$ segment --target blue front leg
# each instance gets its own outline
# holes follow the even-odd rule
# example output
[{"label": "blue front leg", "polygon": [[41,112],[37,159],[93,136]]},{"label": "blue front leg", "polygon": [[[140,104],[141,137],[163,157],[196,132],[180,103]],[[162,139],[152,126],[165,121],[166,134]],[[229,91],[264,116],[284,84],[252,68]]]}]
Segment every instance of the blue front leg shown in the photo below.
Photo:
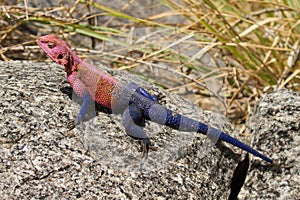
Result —
[{"label": "blue front leg", "polygon": [[81,122],[82,122],[86,113],[87,113],[88,107],[92,100],[90,95],[88,94],[87,94],[83,97],[83,101],[78,115],[76,119],[71,121],[67,124],[67,128],[70,130],[72,129]]}]

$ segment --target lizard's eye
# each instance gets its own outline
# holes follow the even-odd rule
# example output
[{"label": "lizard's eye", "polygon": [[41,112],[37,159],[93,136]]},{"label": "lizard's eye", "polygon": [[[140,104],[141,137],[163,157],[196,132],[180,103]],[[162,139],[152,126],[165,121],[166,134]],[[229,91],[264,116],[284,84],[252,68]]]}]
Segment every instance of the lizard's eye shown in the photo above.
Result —
[{"label": "lizard's eye", "polygon": [[51,49],[55,47],[55,43],[51,42],[48,42],[47,44],[48,48],[50,48]]}]

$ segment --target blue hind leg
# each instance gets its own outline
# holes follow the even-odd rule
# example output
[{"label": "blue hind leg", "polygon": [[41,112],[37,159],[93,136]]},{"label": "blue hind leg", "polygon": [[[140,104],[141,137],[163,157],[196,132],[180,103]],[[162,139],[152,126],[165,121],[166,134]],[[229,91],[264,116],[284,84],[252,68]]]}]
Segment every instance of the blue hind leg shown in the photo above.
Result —
[{"label": "blue hind leg", "polygon": [[141,142],[143,157],[147,158],[149,147],[150,141],[148,137],[144,131],[140,125],[139,127],[140,122],[144,120],[142,115],[142,111],[133,104],[130,104],[127,108],[123,113],[122,118],[122,123],[125,128],[126,133],[130,136],[134,138],[142,140],[141,141]]},{"label": "blue hind leg", "polygon": [[143,88],[139,86],[134,82],[130,82],[128,85],[129,88],[134,90],[136,92],[142,95],[147,98],[156,102],[158,101],[158,100],[157,96],[153,95],[152,95],[147,91]]},{"label": "blue hind leg", "polygon": [[143,88],[142,87],[138,87],[136,90],[136,92],[138,92],[144,96],[145,97],[156,102],[158,101],[158,100],[157,96],[153,95],[152,95]]}]

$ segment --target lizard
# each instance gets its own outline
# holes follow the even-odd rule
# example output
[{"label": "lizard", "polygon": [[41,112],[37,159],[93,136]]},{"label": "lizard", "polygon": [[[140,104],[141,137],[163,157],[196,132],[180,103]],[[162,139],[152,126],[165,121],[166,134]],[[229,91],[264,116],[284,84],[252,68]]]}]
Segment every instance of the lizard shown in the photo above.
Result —
[{"label": "lizard", "polygon": [[88,106],[91,102],[95,102],[106,108],[111,109],[113,113],[122,114],[122,123],[128,135],[141,141],[143,157],[147,157],[149,149],[150,140],[140,124],[140,121],[147,120],[182,131],[189,132],[195,132],[203,134],[209,137],[229,143],[264,160],[269,163],[273,164],[273,160],[242,142],[226,133],[199,121],[186,117],[178,113],[172,111],[159,104],[158,98],[133,82],[129,84],[125,84],[105,71],[85,62],[74,52],[69,44],[54,34],[49,34],[38,38],[37,43],[42,50],[55,62],[64,66],[68,81],[73,90],[83,101],[76,119],[71,121],[66,125],[69,130],[74,128],[82,122],[87,111]]}]

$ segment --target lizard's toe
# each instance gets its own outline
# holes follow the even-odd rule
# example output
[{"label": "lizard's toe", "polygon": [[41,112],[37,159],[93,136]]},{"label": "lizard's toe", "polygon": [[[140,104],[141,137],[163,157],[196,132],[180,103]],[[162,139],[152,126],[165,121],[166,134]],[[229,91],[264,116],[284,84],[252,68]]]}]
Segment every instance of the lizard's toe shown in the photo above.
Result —
[{"label": "lizard's toe", "polygon": [[147,138],[143,139],[142,138],[141,145],[142,150],[141,148],[142,152],[142,158],[147,159],[149,150],[150,142],[151,141]]},{"label": "lizard's toe", "polygon": [[72,120],[67,123],[67,128],[69,131],[75,128],[76,124],[76,121],[74,120]]}]

